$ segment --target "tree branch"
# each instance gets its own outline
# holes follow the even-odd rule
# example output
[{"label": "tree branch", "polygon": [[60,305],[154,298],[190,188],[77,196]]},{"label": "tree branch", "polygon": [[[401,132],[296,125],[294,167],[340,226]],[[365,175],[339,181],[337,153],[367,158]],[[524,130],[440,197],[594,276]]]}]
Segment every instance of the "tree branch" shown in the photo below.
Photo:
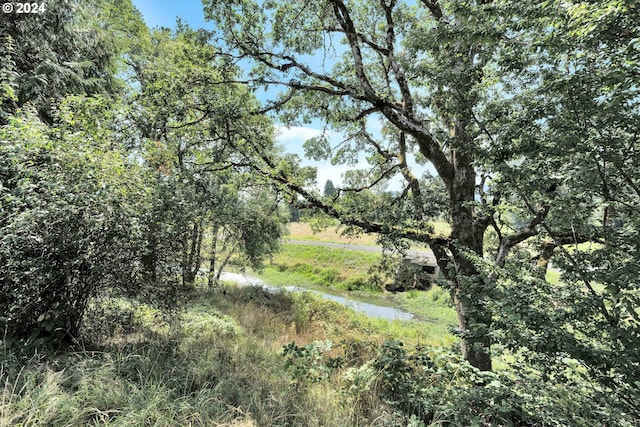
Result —
[{"label": "tree branch", "polygon": [[389,5],[385,4],[385,0],[379,0],[384,10],[387,23],[386,36],[387,52],[386,56],[395,75],[403,100],[405,110],[410,113],[414,111],[413,98],[408,83],[402,70],[396,60],[394,55],[395,45],[395,26],[392,14],[393,8],[396,4],[395,0],[391,0]]},{"label": "tree branch", "polygon": [[426,6],[430,11],[433,17],[438,21],[439,21],[444,18],[443,17],[443,13],[438,3],[438,0],[433,1],[427,0],[421,0],[422,4]]},{"label": "tree branch", "polygon": [[364,64],[356,30],[347,8],[341,0],[329,0],[333,7],[334,14],[345,34],[349,43],[353,58],[356,77],[359,83],[363,89],[366,96],[371,99],[376,99],[377,95],[365,73]]},{"label": "tree branch", "polygon": [[536,212],[530,207],[531,211],[535,213],[534,217],[530,220],[529,224],[519,231],[514,234],[508,236],[504,236],[501,240],[496,257],[495,264],[500,267],[504,267],[507,255],[514,246],[539,233],[535,228],[539,225],[542,224],[549,211],[549,206],[544,206]]}]

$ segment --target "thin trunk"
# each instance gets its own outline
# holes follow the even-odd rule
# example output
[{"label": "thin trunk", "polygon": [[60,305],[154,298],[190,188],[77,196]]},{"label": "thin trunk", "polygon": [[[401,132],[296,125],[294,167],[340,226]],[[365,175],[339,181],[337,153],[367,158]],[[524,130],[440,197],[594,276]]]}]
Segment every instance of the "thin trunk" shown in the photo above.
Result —
[{"label": "thin trunk", "polygon": [[[220,277],[225,267],[231,258],[235,250],[235,245],[231,247],[231,248],[220,264],[220,267],[216,273],[216,277],[215,282],[216,284],[220,284]],[[220,286],[222,289],[222,293],[226,295],[227,292],[221,284]]]},{"label": "thin trunk", "polygon": [[235,250],[235,246],[232,246],[232,247],[229,251],[225,257],[218,270],[216,274],[216,283],[219,283],[220,278],[224,268],[227,264],[229,261]]},{"label": "thin trunk", "polygon": [[200,267],[201,257],[201,243],[203,235],[202,230],[202,220],[194,223],[191,232],[191,238],[186,241],[183,248],[183,272],[182,270],[183,285],[193,285],[195,282],[195,278]]},{"label": "thin trunk", "polygon": [[[221,274],[228,263],[235,250],[235,246],[233,245],[227,250],[231,235],[227,233],[223,233],[224,237],[222,240],[222,244],[219,248],[219,226],[215,226],[212,232],[211,256],[209,260],[208,287],[219,286]],[[219,262],[218,258],[219,255],[225,254],[223,259]],[[220,262],[219,264],[216,270],[216,263]]]},{"label": "thin trunk", "polygon": [[157,282],[158,247],[157,236],[159,229],[159,225],[155,219],[150,224],[147,238],[146,247],[141,259],[143,266],[145,276],[152,284]]},{"label": "thin trunk", "polygon": [[[220,238],[219,227],[216,227],[214,230],[209,267],[209,274],[208,278],[209,286],[217,285],[224,268],[227,264],[235,248],[233,247],[227,251],[228,244],[231,238],[231,235],[223,229],[222,235],[224,235],[221,246],[218,245]],[[226,253],[216,270],[216,263],[219,261],[218,256]]]},{"label": "thin trunk", "polygon": [[202,261],[202,243],[204,235],[203,220],[200,220],[198,224],[197,242],[195,246],[195,253],[193,259],[193,279],[195,280],[197,274],[200,269]]},{"label": "thin trunk", "polygon": [[212,240],[210,250],[209,265],[209,269],[207,277],[207,285],[210,289],[213,285],[217,284],[217,280],[215,280],[215,272],[217,256],[217,248],[218,238],[219,226],[216,225],[212,227],[211,235]]}]

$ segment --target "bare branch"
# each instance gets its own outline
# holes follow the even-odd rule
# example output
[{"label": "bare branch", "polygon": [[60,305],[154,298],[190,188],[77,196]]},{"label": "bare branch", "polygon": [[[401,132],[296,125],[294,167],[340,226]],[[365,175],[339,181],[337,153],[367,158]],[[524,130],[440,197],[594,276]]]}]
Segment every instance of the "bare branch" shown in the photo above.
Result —
[{"label": "bare branch", "polygon": [[262,115],[268,112],[276,110],[282,107],[292,99],[295,94],[295,90],[291,89],[281,100],[269,103],[265,108],[259,110],[252,113],[252,115]]},{"label": "bare branch", "polygon": [[399,136],[399,150],[398,157],[400,164],[400,168],[403,176],[408,182],[412,192],[412,197],[417,218],[423,218],[423,204],[422,195],[417,177],[412,173],[408,166],[406,154],[407,154],[406,139],[405,133],[401,132]]},{"label": "bare branch", "polygon": [[396,164],[390,168],[384,171],[372,182],[368,185],[360,187],[355,187],[337,188],[338,197],[335,198],[338,199],[340,192],[352,192],[356,193],[371,189],[372,188],[384,179],[388,177],[392,172],[400,166]]},{"label": "bare branch", "polygon": [[535,229],[538,225],[542,224],[549,211],[549,206],[544,206],[536,211],[530,206],[529,206],[534,216],[530,221],[529,224],[519,231],[509,236],[504,236],[501,240],[496,257],[495,264],[500,267],[504,267],[507,255],[514,246],[524,241],[533,236],[537,235],[539,231]]},{"label": "bare branch", "polygon": [[[363,43],[368,46],[373,50],[386,56],[388,53],[387,49],[370,40],[367,36],[359,32],[356,32],[358,39]],[[325,31],[330,32],[334,32],[343,34],[346,32],[342,28],[334,27],[324,27]]]},{"label": "bare branch", "polygon": [[168,129],[179,129],[195,125],[205,120],[210,115],[210,111],[206,110],[202,115],[202,116],[192,121],[187,122],[177,125],[167,126]]},{"label": "bare branch", "polygon": [[397,156],[386,150],[366,131],[364,123],[361,123],[361,130],[360,134],[365,137],[368,143],[372,145],[381,156],[386,159],[389,160]]},{"label": "bare branch", "polygon": [[332,4],[335,16],[344,31],[350,46],[353,58],[355,71],[357,79],[364,91],[365,95],[371,99],[376,99],[377,95],[365,73],[362,55],[356,30],[347,8],[341,0],[330,0],[331,5]]}]

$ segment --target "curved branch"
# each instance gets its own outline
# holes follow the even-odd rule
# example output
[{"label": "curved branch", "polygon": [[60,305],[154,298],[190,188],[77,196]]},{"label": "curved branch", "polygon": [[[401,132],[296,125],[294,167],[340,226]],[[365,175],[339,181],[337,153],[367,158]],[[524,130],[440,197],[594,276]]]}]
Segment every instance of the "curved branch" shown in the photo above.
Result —
[{"label": "curved branch", "polygon": [[514,234],[508,236],[504,236],[501,240],[496,257],[495,264],[500,267],[504,267],[508,253],[516,245],[539,233],[536,229],[538,225],[542,224],[549,211],[549,206],[544,206],[536,212],[529,206],[530,210],[536,214],[534,216],[530,221],[528,225]]},{"label": "curved branch", "polygon": [[356,77],[363,89],[366,96],[373,99],[377,98],[377,95],[364,71],[364,64],[356,30],[347,8],[341,0],[329,0],[333,7],[335,17],[344,31],[350,46],[353,58]]},{"label": "curved branch", "polygon": [[387,58],[396,78],[403,100],[405,110],[410,113],[414,111],[413,98],[409,86],[403,71],[397,62],[394,55],[395,35],[395,25],[392,14],[393,8],[396,4],[395,0],[392,0],[390,4],[386,5],[385,1],[381,0],[380,3],[384,10],[387,23],[386,35],[387,53]]},{"label": "curved branch", "polygon": [[438,3],[438,0],[431,1],[429,0],[421,0],[421,1],[430,11],[433,17],[438,21],[442,19],[443,19],[443,13]]},{"label": "curved branch", "polygon": [[400,166],[396,164],[390,168],[384,171],[372,182],[368,185],[360,187],[337,188],[337,196],[334,200],[338,199],[341,192],[351,192],[356,193],[371,189],[380,182],[387,177],[396,169]]}]

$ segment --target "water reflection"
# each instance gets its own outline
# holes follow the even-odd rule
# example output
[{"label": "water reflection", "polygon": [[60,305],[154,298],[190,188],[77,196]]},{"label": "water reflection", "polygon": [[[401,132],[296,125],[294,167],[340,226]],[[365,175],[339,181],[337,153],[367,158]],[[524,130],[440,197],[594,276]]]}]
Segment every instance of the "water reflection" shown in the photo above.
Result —
[{"label": "water reflection", "polygon": [[310,292],[322,296],[323,298],[335,301],[357,312],[363,313],[371,317],[380,318],[390,320],[408,320],[413,319],[414,315],[391,305],[384,305],[377,300],[374,303],[372,298],[355,297],[344,292],[336,290],[319,289],[312,286],[293,286],[279,287],[271,285],[259,278],[243,274],[227,272],[223,272],[220,280],[236,282],[240,286],[254,286],[261,287],[269,292],[278,292],[283,289],[292,292]]}]

